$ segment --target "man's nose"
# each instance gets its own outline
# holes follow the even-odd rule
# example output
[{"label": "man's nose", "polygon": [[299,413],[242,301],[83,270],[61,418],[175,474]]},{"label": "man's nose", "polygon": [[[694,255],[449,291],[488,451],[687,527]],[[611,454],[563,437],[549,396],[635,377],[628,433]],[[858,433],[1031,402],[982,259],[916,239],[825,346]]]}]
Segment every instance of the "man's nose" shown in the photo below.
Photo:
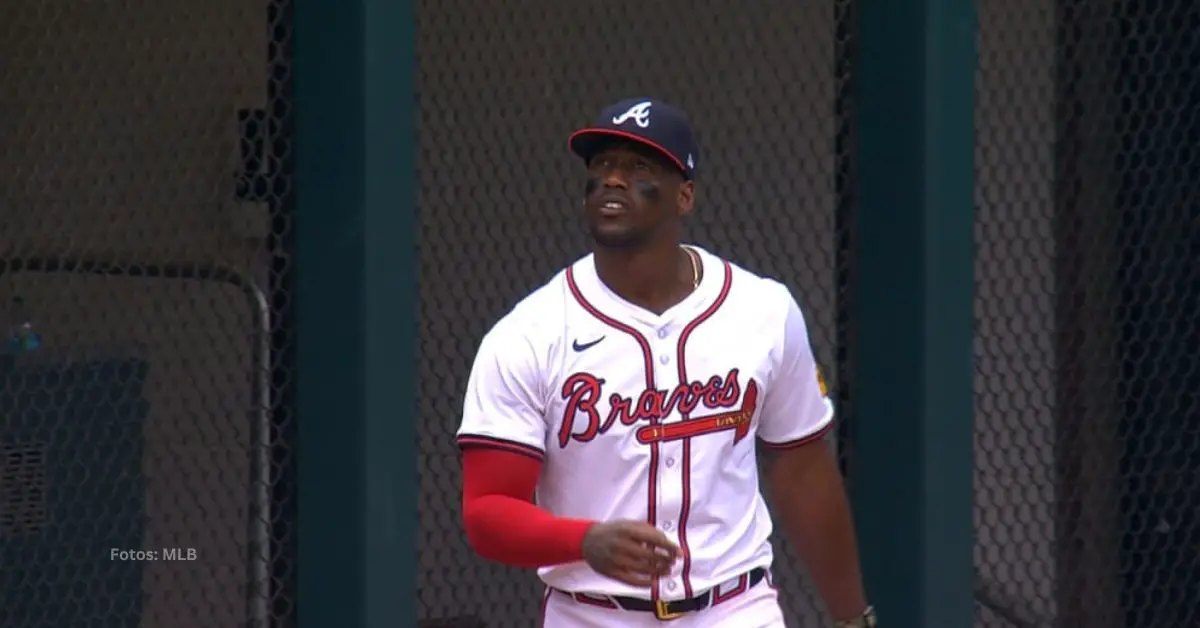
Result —
[{"label": "man's nose", "polygon": [[613,188],[628,189],[628,181],[621,168],[615,167],[609,169],[604,175],[602,179],[604,186]]}]

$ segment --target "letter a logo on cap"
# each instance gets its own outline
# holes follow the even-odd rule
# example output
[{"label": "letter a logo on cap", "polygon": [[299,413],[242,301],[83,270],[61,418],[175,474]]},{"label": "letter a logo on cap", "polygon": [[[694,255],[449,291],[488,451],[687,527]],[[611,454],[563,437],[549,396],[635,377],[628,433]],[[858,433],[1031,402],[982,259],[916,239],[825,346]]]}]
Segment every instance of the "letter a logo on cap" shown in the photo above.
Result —
[{"label": "letter a logo on cap", "polygon": [[647,128],[650,124],[650,108],[652,104],[650,101],[645,101],[629,108],[628,110],[612,119],[613,124],[617,125],[621,125],[632,119],[636,125],[642,128]]}]

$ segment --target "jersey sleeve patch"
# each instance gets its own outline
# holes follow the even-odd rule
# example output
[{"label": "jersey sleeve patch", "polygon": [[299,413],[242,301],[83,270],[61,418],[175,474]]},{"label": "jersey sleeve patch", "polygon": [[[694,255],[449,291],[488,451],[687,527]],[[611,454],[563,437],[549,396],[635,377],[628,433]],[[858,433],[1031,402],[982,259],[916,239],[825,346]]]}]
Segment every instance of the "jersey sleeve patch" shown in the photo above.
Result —
[{"label": "jersey sleeve patch", "polygon": [[511,440],[491,436],[474,434],[460,434],[456,439],[459,449],[482,448],[506,451],[531,458],[541,462],[545,456],[544,450],[526,444]]}]

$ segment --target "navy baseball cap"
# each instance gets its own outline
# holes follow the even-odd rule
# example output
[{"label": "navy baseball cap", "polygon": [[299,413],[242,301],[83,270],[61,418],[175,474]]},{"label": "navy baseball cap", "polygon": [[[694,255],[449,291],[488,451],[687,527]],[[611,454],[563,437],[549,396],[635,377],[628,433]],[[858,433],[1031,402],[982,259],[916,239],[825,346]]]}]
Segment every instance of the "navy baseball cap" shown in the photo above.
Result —
[{"label": "navy baseball cap", "polygon": [[688,181],[693,178],[699,157],[691,123],[686,113],[675,107],[651,98],[633,98],[620,101],[603,109],[592,126],[580,129],[571,134],[568,141],[570,150],[587,162],[610,141],[617,138],[634,141],[656,150],[677,166]]}]

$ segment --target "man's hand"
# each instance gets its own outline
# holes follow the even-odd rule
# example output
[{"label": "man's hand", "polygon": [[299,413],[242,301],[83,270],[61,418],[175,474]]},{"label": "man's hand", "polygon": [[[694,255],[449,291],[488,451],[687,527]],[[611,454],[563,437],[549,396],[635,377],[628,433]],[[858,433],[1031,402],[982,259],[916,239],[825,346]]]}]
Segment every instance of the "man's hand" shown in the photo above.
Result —
[{"label": "man's hand", "polygon": [[679,548],[662,532],[646,523],[639,521],[615,521],[596,524],[591,527],[583,539],[582,549],[585,560],[596,572],[636,587],[650,587],[655,578],[667,575],[679,554]]}]

